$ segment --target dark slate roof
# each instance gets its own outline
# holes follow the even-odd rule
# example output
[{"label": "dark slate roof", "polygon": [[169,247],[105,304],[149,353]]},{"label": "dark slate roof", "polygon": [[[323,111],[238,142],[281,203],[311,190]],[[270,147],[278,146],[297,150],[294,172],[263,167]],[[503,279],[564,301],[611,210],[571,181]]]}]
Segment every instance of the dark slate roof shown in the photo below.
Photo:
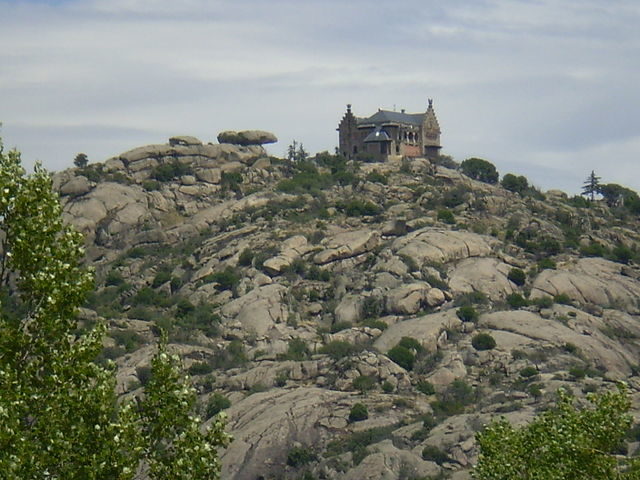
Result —
[{"label": "dark slate roof", "polygon": [[375,142],[381,142],[390,141],[391,139],[389,135],[383,130],[377,129],[373,131],[364,139],[365,144],[366,143]]},{"label": "dark slate roof", "polygon": [[377,125],[391,123],[409,124],[416,125],[421,125],[424,117],[424,113],[410,114],[399,112],[380,110],[373,115],[367,118],[358,118],[358,125],[374,124]]}]

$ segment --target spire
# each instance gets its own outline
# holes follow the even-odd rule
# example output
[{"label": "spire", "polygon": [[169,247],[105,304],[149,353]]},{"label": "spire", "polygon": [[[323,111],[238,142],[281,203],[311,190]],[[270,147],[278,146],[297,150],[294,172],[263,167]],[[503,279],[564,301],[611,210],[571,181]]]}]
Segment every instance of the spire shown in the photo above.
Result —
[{"label": "spire", "polygon": [[433,99],[428,99],[428,108],[424,116],[424,120],[423,124],[426,131],[432,135],[440,135],[441,131],[439,125],[433,106]]}]

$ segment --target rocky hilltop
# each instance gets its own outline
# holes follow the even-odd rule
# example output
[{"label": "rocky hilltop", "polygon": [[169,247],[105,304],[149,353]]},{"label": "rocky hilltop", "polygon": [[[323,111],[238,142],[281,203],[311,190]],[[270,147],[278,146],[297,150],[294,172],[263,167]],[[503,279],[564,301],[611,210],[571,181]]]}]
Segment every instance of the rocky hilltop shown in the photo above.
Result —
[{"label": "rocky hilltop", "polygon": [[499,414],[517,423],[526,422],[553,400],[560,386],[580,397],[625,379],[634,393],[638,391],[640,269],[635,264],[639,239],[637,216],[620,207],[568,197],[563,192],[522,189],[518,193],[465,176],[450,160],[433,164],[423,159],[384,164],[352,162],[324,153],[298,163],[268,156],[262,145],[276,140],[269,132],[223,132],[219,144],[204,144],[194,137],[173,137],[168,144],[140,147],[100,163],[56,173],[54,182],[62,197],[66,218],[86,236],[88,262],[95,267],[97,288],[81,314],[87,325],[106,318],[111,328],[103,356],[117,361],[119,393],[133,396],[149,378],[149,362],[161,327],[169,332],[172,348],[180,354],[198,389],[204,419],[225,408],[234,442],[223,454],[223,479],[390,479],[465,478],[477,455],[474,433]]}]

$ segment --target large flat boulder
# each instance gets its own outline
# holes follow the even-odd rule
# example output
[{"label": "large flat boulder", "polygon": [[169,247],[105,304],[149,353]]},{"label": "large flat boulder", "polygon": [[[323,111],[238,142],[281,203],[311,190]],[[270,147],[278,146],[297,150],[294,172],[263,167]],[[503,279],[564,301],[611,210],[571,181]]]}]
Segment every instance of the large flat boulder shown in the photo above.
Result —
[{"label": "large flat boulder", "polygon": [[480,258],[475,257],[462,260],[457,264],[449,275],[449,286],[453,294],[462,294],[477,291],[481,291],[487,295],[491,300],[499,300],[503,299],[508,295],[514,292],[516,287],[507,277],[512,267],[495,258],[487,257]]},{"label": "large flat boulder", "polygon": [[639,313],[637,300],[640,296],[640,282],[633,278],[622,274],[623,265],[600,258],[582,258],[571,264],[556,270],[545,270],[538,275],[532,285],[531,298],[537,298],[565,294],[573,301],[583,304],[590,304],[621,309],[634,314]]},{"label": "large flat boulder", "polygon": [[260,130],[247,130],[245,131],[224,131],[219,134],[217,138],[220,144],[232,144],[245,146],[252,145],[262,145],[277,142],[277,137],[272,133]]},{"label": "large flat boulder", "polygon": [[334,435],[337,429],[343,429],[348,425],[346,420],[351,404],[351,394],[311,387],[305,387],[292,390],[278,389],[252,395],[231,406],[226,412],[229,416],[227,431],[233,435],[234,440],[221,456],[222,466],[222,478],[240,480],[244,479],[269,478],[273,475],[280,474],[286,464],[288,451],[296,442],[312,449],[322,441]]},{"label": "large flat boulder", "polygon": [[314,260],[315,263],[321,265],[335,261],[353,257],[372,250],[380,244],[380,234],[376,231],[363,229],[359,230],[340,233],[323,241],[324,250],[315,255]]},{"label": "large flat boulder", "polygon": [[419,265],[427,263],[444,263],[455,260],[459,260],[470,257],[478,257],[489,256],[492,251],[491,245],[495,243],[495,239],[469,232],[443,230],[428,227],[414,231],[394,241],[391,248],[397,255],[405,255],[411,258]]},{"label": "large flat boulder", "polygon": [[444,330],[458,328],[462,322],[457,316],[454,309],[427,315],[420,317],[396,323],[387,328],[374,344],[375,348],[384,353],[393,347],[404,337],[409,337],[414,338],[420,342],[424,348],[430,351],[436,351],[439,337]]}]

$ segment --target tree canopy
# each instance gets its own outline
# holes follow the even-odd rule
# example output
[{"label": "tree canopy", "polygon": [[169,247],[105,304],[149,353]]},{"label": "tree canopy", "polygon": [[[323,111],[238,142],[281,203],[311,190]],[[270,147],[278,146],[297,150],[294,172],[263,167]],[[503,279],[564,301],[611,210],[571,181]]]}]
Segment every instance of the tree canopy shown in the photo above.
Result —
[{"label": "tree canopy", "polygon": [[105,325],[83,330],[75,314],[93,284],[92,271],[82,265],[83,249],[81,235],[62,221],[62,209],[49,176],[38,164],[33,174],[26,175],[17,151],[5,152],[0,145],[0,352],[0,470],[5,478],[36,479],[132,479],[137,472],[148,470],[152,479],[220,478],[216,447],[227,444],[222,417],[216,418],[205,434],[199,431],[199,419],[191,414],[196,394],[180,373],[177,359],[167,354],[164,340],[153,360],[151,378],[142,401],[118,403],[115,391],[115,368],[113,364],[99,365],[94,361],[101,349]]},{"label": "tree canopy", "polygon": [[479,461],[473,473],[474,478],[483,480],[580,480],[639,479],[640,475],[637,461],[616,455],[631,424],[630,401],[625,387],[620,385],[618,390],[597,395],[591,394],[588,398],[591,403],[591,408],[579,408],[574,405],[574,398],[560,390],[556,407],[546,411],[529,424],[518,429],[504,419],[494,422],[477,435],[480,452]]},{"label": "tree canopy", "polygon": [[465,160],[461,163],[460,168],[463,173],[471,178],[487,183],[493,184],[498,183],[499,175],[494,165],[490,162],[486,160],[478,158],[470,158]]}]

